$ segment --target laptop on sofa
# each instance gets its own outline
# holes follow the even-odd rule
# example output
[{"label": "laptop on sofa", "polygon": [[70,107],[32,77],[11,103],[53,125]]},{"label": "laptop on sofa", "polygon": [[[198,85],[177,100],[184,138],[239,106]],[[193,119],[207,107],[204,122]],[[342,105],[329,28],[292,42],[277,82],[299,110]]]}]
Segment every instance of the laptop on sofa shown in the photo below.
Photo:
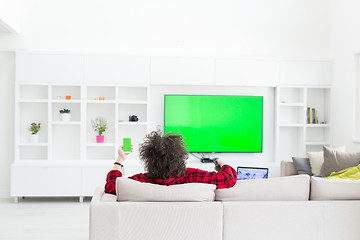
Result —
[{"label": "laptop on sofa", "polygon": [[267,179],[268,177],[268,168],[252,167],[239,167],[241,166],[237,167],[237,180],[241,180],[258,179]]}]

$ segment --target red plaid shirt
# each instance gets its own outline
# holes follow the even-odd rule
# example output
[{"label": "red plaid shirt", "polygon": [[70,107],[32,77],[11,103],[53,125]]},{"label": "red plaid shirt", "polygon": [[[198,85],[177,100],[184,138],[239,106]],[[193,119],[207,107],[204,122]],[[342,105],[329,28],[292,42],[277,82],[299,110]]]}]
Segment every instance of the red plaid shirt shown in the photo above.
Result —
[{"label": "red plaid shirt", "polygon": [[[236,184],[237,177],[237,173],[232,167],[228,165],[224,165],[219,172],[210,172],[198,169],[191,168],[187,168],[187,173],[180,177],[176,176],[168,179],[153,179],[148,177],[148,173],[142,173],[129,177],[131,179],[136,180],[141,182],[158,184],[163,185],[171,185],[187,183],[194,183],[192,182],[202,183],[215,184],[218,189],[225,188],[229,188]],[[111,170],[107,176],[107,181],[105,187],[105,192],[116,195],[115,183],[117,178],[122,176],[122,173],[118,170]]]}]

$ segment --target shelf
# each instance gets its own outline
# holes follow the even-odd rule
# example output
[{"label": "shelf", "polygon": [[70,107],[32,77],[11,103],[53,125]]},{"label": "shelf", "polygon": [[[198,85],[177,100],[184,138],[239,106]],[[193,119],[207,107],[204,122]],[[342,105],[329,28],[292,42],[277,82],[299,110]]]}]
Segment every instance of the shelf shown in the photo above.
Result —
[{"label": "shelf", "polygon": [[[88,159],[87,162],[93,161],[106,162],[112,162],[113,164],[114,160],[113,158],[111,159]],[[112,166],[110,165],[112,164],[108,165],[108,166]]]},{"label": "shelf", "polygon": [[[61,85],[53,84],[55,85],[51,85],[52,93],[52,101],[73,101],[71,102],[79,101],[80,103],[81,95],[81,86],[79,85]],[[70,99],[66,99],[67,96],[70,96]]]},{"label": "shelf", "polygon": [[147,101],[120,101],[117,103],[122,104],[147,104]]},{"label": "shelf", "polygon": [[94,104],[114,104],[117,102],[114,100],[88,100],[85,102],[89,103]]},{"label": "shelf", "polygon": [[279,127],[304,127],[304,124],[279,124]]},{"label": "shelf", "polygon": [[329,128],[330,126],[330,124],[306,124],[306,127],[313,128]]},{"label": "shelf", "polygon": [[76,99],[72,100],[59,100],[56,99],[52,100],[52,103],[81,103],[81,100]]},{"label": "shelf", "polygon": [[56,87],[54,88],[59,87],[81,87],[81,84],[77,83],[72,83],[66,82],[68,83],[58,83],[52,84],[52,87]]},{"label": "shelf", "polygon": [[28,100],[24,99],[18,100],[19,103],[48,103],[48,100],[46,99],[26,99]]},{"label": "shelf", "polygon": [[116,144],[114,143],[87,143],[86,146],[89,147],[115,147]]},{"label": "shelf", "polygon": [[16,163],[16,164],[11,165],[14,167],[60,167],[58,168],[67,167],[83,167],[87,165],[87,163],[83,161],[79,160],[67,160],[63,161],[55,160],[49,161],[45,159],[44,160],[38,159],[31,159],[31,161],[30,161],[26,159],[19,159]]},{"label": "shelf", "polygon": [[[116,88],[115,86],[97,85],[99,86],[88,85],[86,89],[87,95],[87,101],[91,101],[108,102],[108,101],[115,102],[116,98]],[[100,100],[99,98],[101,97],[105,99],[106,100]],[[98,99],[99,100],[94,100],[94,99]]]},{"label": "shelf", "polygon": [[289,107],[303,107],[306,105],[303,103],[280,103],[280,106]]},{"label": "shelf", "polygon": [[46,146],[44,147],[48,146],[48,143],[43,143],[39,142],[41,143],[21,143],[17,145],[20,146],[29,146],[38,147],[42,147]]},{"label": "shelf", "polygon": [[20,86],[43,86],[45,87],[49,85],[49,83],[45,82],[17,82],[16,84]]},{"label": "shelf", "polygon": [[279,104],[290,104],[292,103],[304,105],[305,91],[304,87],[280,87],[278,88],[279,96]]},{"label": "shelf", "polygon": [[82,123],[79,121],[67,121],[69,122],[61,121],[53,121],[52,124],[55,125],[78,125]]},{"label": "shelf", "polygon": [[306,142],[305,145],[309,146],[313,145],[311,146],[320,146],[327,145],[327,146],[331,144],[328,142]]},{"label": "shelf", "polygon": [[130,102],[128,103],[135,102],[142,102],[146,103],[146,102],[148,95],[147,91],[147,87],[142,86],[140,87],[139,87],[119,86],[118,91],[118,99],[116,99],[120,102],[126,102],[124,103]]},{"label": "shelf", "polygon": [[21,167],[25,167],[25,166],[29,167],[33,167],[44,166],[44,163],[48,163],[49,161],[46,159],[24,159],[20,158],[16,164],[16,165],[21,164]]},{"label": "shelf", "polygon": [[117,122],[118,125],[132,125],[136,126],[136,125],[140,126],[138,125],[142,126],[146,126],[147,124],[147,122]]},{"label": "shelf", "polygon": [[41,101],[39,102],[46,101],[47,103],[48,97],[48,86],[43,84],[23,84],[25,85],[20,85],[16,88],[18,97],[18,101],[22,101],[29,102],[34,101],[36,102]]}]

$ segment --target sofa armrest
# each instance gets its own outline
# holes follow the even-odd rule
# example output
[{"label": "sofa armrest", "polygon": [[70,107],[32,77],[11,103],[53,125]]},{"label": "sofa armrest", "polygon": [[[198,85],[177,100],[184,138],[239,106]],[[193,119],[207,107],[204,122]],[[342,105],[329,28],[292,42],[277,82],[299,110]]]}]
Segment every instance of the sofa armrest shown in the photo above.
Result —
[{"label": "sofa armrest", "polygon": [[116,202],[117,200],[117,199],[116,195],[110,194],[104,192],[104,187],[102,186],[98,186],[100,187],[97,187],[92,198],[91,203],[92,204],[94,204],[102,202]]},{"label": "sofa armrest", "polygon": [[140,239],[156,240],[161,239],[179,239],[196,240],[200,239],[215,240],[222,240],[223,214],[223,206],[221,202],[130,202],[104,201],[104,189],[102,187],[96,189],[90,205],[90,217],[89,230],[90,240],[117,239],[135,240]]},{"label": "sofa armrest", "polygon": [[296,169],[293,163],[294,162],[285,161],[281,161],[281,176],[287,176],[296,175],[298,174]]}]

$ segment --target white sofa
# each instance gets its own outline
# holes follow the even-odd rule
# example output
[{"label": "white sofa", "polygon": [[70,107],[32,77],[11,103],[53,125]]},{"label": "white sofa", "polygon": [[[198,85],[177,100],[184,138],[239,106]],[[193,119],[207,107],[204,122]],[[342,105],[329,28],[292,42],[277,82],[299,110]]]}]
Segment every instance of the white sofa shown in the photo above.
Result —
[{"label": "white sofa", "polygon": [[301,175],[260,180],[238,181],[234,188],[217,190],[211,189],[195,191],[200,186],[192,186],[190,195],[183,191],[180,195],[174,194],[173,186],[169,187],[163,186],[159,191],[148,185],[123,178],[119,178],[117,182],[118,199],[115,195],[104,194],[103,187],[99,187],[94,194],[90,207],[90,240],[97,240],[124,239],[128,240],[137,239],[171,240],[176,239],[197,240],[202,239],[211,240],[266,239],[287,240],[291,239],[336,240],[340,239],[349,240],[356,240],[360,239],[358,228],[360,221],[360,186],[359,181],[342,181],[338,182]]}]

